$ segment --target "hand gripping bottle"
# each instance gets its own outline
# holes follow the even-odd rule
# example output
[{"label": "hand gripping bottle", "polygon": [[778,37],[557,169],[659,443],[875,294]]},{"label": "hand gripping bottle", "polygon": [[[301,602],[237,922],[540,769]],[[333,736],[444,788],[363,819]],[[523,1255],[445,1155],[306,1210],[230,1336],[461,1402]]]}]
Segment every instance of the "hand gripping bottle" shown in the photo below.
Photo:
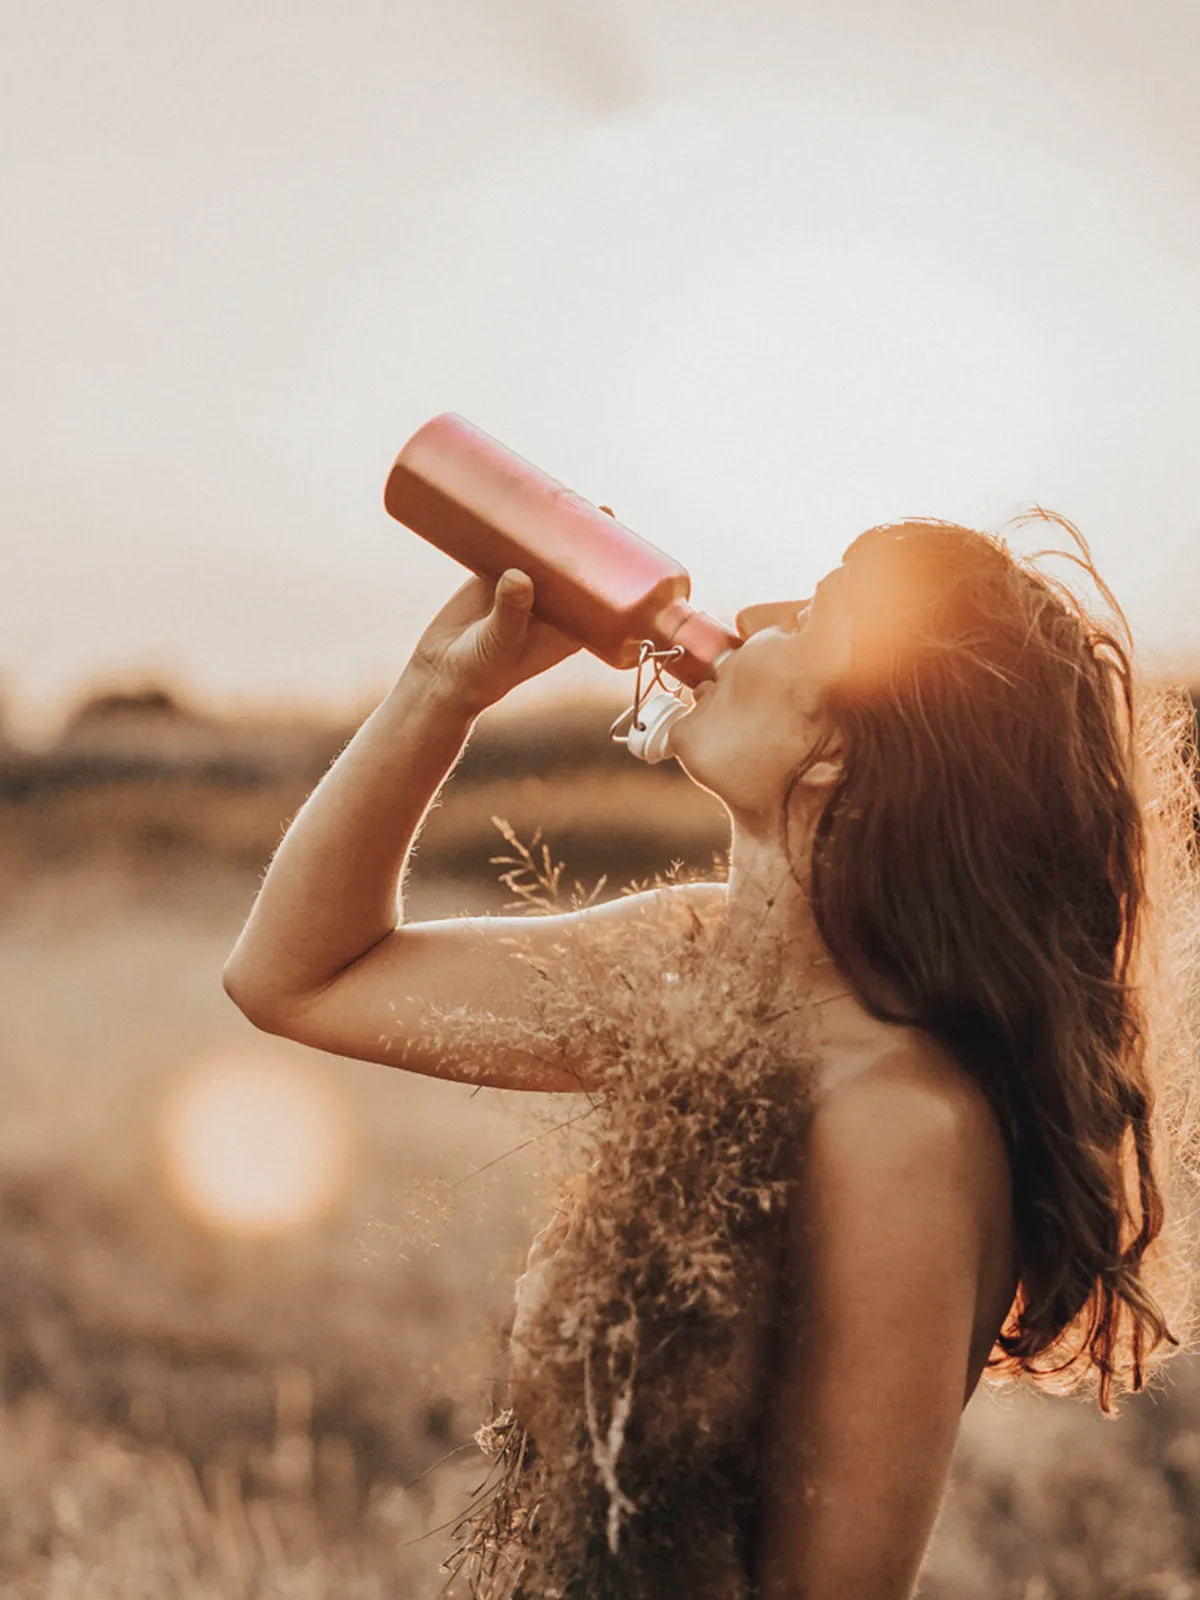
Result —
[{"label": "hand gripping bottle", "polygon": [[[691,577],[679,563],[458,415],[447,412],[426,423],[403,446],[386,481],[385,507],[392,516],[476,573],[494,579],[511,566],[525,571],[534,582],[534,612],[614,667],[631,669],[647,659],[646,643],[655,651],[655,665],[691,687],[713,676],[717,663],[742,641],[719,622],[688,604]],[[642,759],[663,759],[651,740]],[[679,716],[686,707],[673,696],[667,696]]]}]

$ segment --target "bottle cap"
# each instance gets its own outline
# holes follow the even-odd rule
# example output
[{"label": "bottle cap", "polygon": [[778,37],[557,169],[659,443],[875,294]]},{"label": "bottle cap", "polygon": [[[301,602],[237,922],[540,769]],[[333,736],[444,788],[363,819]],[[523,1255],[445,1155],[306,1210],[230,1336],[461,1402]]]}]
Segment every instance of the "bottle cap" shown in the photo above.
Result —
[{"label": "bottle cap", "polygon": [[670,735],[674,726],[690,709],[681,699],[664,691],[650,696],[642,706],[635,722],[630,728],[626,738],[626,746],[630,753],[649,764],[657,764],[670,756]]}]

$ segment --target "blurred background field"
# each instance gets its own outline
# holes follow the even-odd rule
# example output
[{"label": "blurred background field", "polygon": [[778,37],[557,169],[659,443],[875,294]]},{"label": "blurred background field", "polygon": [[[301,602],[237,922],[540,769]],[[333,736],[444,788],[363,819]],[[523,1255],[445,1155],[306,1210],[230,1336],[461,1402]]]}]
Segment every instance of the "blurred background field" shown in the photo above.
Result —
[{"label": "blurred background field", "polygon": [[[383,514],[386,466],[407,436],[438,410],[457,410],[684,561],[700,604],[727,619],[749,601],[803,595],[870,523],[925,513],[999,530],[1036,502],[1078,522],[1128,613],[1147,669],[1196,682],[1200,401],[1200,12],[1193,1],[1011,0],[1004,7],[813,0],[445,0],[266,6],[44,0],[7,9],[0,59],[0,198],[8,229],[0,310],[4,563],[0,613],[0,1600],[427,1600],[480,1463],[468,1443],[489,1405],[515,1273],[539,1213],[553,1111],[293,1048],[255,1033],[222,994],[219,973],[281,831],[462,574]],[[1015,1396],[973,1404],[923,1590],[926,1600],[1181,1600],[1200,1591],[1200,1375],[1189,1357],[1162,1390],[1104,1425],[1084,1407]],[[642,771],[604,741],[613,673],[582,652],[483,725],[421,842],[409,886],[414,915],[501,909],[491,815],[546,835],[584,884],[644,877],[678,858],[703,871],[724,842],[716,809],[672,771]]]},{"label": "blurred background field", "polygon": [[[484,1472],[470,1437],[490,1409],[513,1282],[540,1211],[552,1107],[321,1055],[254,1032],[223,995],[219,973],[282,828],[353,730],[301,721],[219,724],[154,688],[94,698],[36,752],[8,743],[0,763],[0,834],[5,890],[0,922],[0,1058],[6,1113],[0,1124],[0,1335],[4,1404],[0,1445],[0,1597],[153,1599],[433,1600],[455,1521]],[[1104,1423],[1084,1404],[1009,1394],[973,1402],[921,1594],[928,1600],[1090,1600],[1200,1596],[1200,1364],[1184,1357],[1161,1389]],[[491,815],[503,814],[525,838],[540,824],[581,881],[621,883],[681,860],[703,871],[724,844],[720,812],[673,770],[640,768],[604,739],[611,706],[587,700],[482,722],[420,845],[407,891],[410,916],[503,909]]]}]

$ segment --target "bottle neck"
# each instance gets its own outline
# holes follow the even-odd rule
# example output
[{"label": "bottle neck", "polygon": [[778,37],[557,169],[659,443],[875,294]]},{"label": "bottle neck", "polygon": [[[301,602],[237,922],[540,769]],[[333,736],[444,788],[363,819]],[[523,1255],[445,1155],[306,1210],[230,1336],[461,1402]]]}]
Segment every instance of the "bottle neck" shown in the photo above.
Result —
[{"label": "bottle neck", "polygon": [[682,646],[682,655],[663,663],[663,670],[691,687],[715,676],[716,666],[730,651],[739,647],[742,640],[714,618],[690,605],[686,599],[677,598],[670,601],[655,617],[655,643],[664,646]]}]

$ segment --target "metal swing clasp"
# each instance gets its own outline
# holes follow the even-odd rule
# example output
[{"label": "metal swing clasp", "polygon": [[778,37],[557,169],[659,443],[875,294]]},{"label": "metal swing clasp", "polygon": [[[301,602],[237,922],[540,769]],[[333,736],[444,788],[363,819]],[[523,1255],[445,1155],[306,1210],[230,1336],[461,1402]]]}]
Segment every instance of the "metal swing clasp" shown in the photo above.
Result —
[{"label": "metal swing clasp", "polygon": [[668,688],[662,677],[662,667],[685,652],[681,644],[658,650],[651,640],[642,640],[639,646],[633,703],[620,714],[611,725],[609,735],[613,741],[626,745],[630,753],[652,765],[669,756],[668,741],[669,728],[689,709],[678,689]]}]

